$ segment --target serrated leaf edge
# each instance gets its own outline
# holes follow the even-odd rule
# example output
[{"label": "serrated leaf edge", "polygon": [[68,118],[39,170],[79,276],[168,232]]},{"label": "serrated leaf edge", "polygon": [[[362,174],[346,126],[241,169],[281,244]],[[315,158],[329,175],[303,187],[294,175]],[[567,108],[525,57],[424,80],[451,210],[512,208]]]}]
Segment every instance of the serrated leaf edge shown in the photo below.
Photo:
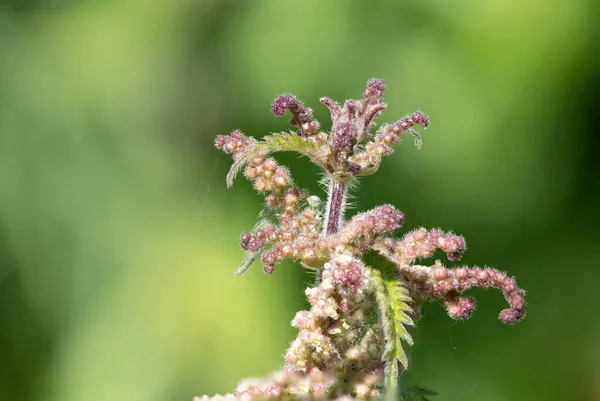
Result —
[{"label": "serrated leaf edge", "polygon": [[406,342],[410,345],[414,343],[405,326],[411,326],[415,324],[412,319],[407,313],[413,310],[408,303],[411,299],[405,286],[403,281],[399,278],[393,277],[388,277],[384,278],[379,270],[375,268],[370,268],[371,272],[371,285],[376,299],[383,328],[386,343],[382,359],[386,362],[386,384],[393,387],[399,373],[399,368],[398,363],[401,363],[405,370],[408,368],[408,359],[402,345],[402,340]]},{"label": "serrated leaf edge", "polygon": [[301,137],[292,132],[282,132],[272,134],[264,137],[263,140],[251,146],[242,154],[236,157],[227,175],[226,181],[228,189],[232,186],[235,178],[240,169],[249,162],[252,157],[261,154],[268,154],[276,152],[291,151],[297,152],[310,158],[317,164],[320,164],[315,160],[319,145],[316,143]]}]

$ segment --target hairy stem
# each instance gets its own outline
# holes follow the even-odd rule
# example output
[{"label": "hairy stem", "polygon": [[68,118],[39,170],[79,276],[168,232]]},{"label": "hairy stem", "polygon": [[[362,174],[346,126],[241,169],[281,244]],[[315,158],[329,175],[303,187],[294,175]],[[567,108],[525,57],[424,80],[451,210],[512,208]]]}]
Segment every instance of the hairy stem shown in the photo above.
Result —
[{"label": "hairy stem", "polygon": [[344,211],[347,192],[347,187],[346,183],[337,180],[333,178],[330,178],[328,194],[327,209],[324,226],[325,228],[324,235],[330,235],[335,234],[339,231]]}]

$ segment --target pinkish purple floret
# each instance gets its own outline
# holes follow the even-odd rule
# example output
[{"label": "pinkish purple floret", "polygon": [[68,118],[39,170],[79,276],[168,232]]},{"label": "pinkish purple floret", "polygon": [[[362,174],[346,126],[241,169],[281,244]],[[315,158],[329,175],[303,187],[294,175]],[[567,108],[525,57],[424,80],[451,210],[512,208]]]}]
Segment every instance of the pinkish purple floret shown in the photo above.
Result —
[{"label": "pinkish purple floret", "polygon": [[345,122],[337,125],[332,135],[331,144],[332,148],[339,150],[343,150],[350,151],[356,142],[356,134],[357,136],[356,128],[352,124]]},{"label": "pinkish purple floret", "polygon": [[301,121],[305,122],[311,120],[313,117],[313,112],[311,108],[304,108],[303,110],[299,112],[298,117]]},{"label": "pinkish purple floret", "polygon": [[[401,226],[404,220],[404,214],[390,205],[383,205],[366,212],[361,213],[353,217],[349,223],[345,226],[341,234],[341,243],[346,244],[352,243],[358,246],[366,246],[379,236],[386,233],[393,232]],[[393,244],[392,240],[389,241]]]},{"label": "pinkish purple floret", "polygon": [[284,114],[287,109],[293,112],[298,112],[304,108],[303,103],[299,101],[296,97],[290,94],[282,94],[274,99],[271,110],[276,115],[280,116]]},{"label": "pinkish purple floret", "polygon": [[215,146],[220,149],[227,153],[236,155],[242,153],[257,142],[255,139],[250,137],[247,137],[239,131],[235,130],[229,135],[217,135],[215,142]]},{"label": "pinkish purple floret", "polygon": [[508,324],[513,324],[518,321],[522,319],[525,315],[525,311],[520,309],[506,309],[500,312],[499,319]]},{"label": "pinkish purple floret", "polygon": [[445,252],[449,260],[459,260],[466,248],[466,244],[463,237],[449,233],[445,234],[439,230],[432,230],[428,233],[426,229],[421,228],[411,232],[407,233],[395,246],[396,251],[405,262],[411,263],[418,259],[427,258],[432,257],[436,249],[440,249]]},{"label": "pinkish purple floret", "polygon": [[449,315],[452,319],[468,319],[471,315],[474,310],[476,305],[475,300],[471,297],[462,297],[452,296],[454,297],[447,298],[444,303],[446,308]]},{"label": "pinkish purple floret", "polygon": [[[452,270],[441,266],[433,269],[432,273],[421,286],[422,295],[433,299],[444,298],[446,306],[450,315],[460,316],[461,319],[469,317],[472,307],[467,315],[464,308],[469,309],[468,298],[458,298],[459,294],[474,287],[489,288],[497,288],[501,290],[510,308],[501,312],[500,319],[507,323],[512,324],[524,317],[526,305],[524,297],[524,291],[518,287],[514,278],[508,277],[505,273],[489,268],[480,268],[460,267]],[[400,270],[406,276],[415,281],[421,281],[419,276],[424,271],[407,266]]]},{"label": "pinkish purple floret", "polygon": [[327,97],[320,97],[320,102],[326,106],[327,106],[330,111],[332,122],[336,123],[335,122],[340,115],[341,111],[341,108],[339,104],[333,100]]},{"label": "pinkish purple floret", "polygon": [[368,281],[368,273],[362,263],[356,259],[343,257],[339,257],[332,261],[332,275],[336,283],[343,289],[351,292],[355,294],[366,288]]},{"label": "pinkish purple floret", "polygon": [[426,128],[429,124],[429,118],[421,112],[415,112],[409,116],[402,119],[391,125],[387,127],[386,132],[390,132],[397,135],[404,133],[410,129],[415,125],[419,124]]},{"label": "pinkish purple floret", "polygon": [[419,111],[413,113],[410,117],[414,122],[415,124],[419,124],[426,128],[428,127],[429,123],[429,119],[426,115]]},{"label": "pinkish purple floret", "polygon": [[387,86],[384,80],[378,79],[373,78],[373,79],[368,80],[366,89],[364,93],[364,97],[368,98],[372,97],[376,99],[377,101],[381,101],[383,94],[387,87]]}]

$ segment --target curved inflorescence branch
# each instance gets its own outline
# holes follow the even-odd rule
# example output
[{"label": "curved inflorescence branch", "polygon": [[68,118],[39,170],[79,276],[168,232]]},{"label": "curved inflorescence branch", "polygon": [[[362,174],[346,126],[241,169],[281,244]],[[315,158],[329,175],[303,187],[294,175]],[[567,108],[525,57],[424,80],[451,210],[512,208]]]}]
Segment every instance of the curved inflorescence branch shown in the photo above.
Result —
[{"label": "curved inflorescence branch", "polygon": [[[390,237],[404,224],[404,214],[391,205],[381,205],[344,221],[344,209],[348,190],[358,177],[376,173],[383,157],[392,153],[392,147],[405,134],[413,135],[419,148],[422,136],[413,128],[429,126],[429,118],[418,110],[390,125],[383,125],[374,132],[375,121],[387,106],[382,100],[387,85],[380,79],[370,79],[360,100],[346,100],[343,105],[327,97],[319,99],[330,111],[332,123],[330,132],[322,131],[311,110],[293,95],[283,94],[274,99],[271,109],[278,116],[290,112],[292,131],[271,134],[258,141],[238,131],[216,137],[215,146],[234,157],[227,180],[230,187],[239,170],[266,199],[259,220],[253,230],[240,234],[240,246],[247,254],[236,274],[245,273],[257,259],[261,258],[264,273],[273,273],[277,265],[286,259],[291,259],[318,273],[315,286],[305,290],[311,309],[298,312],[291,324],[300,330],[285,355],[286,366],[265,379],[243,381],[235,393],[215,398],[245,401],[263,399],[288,400],[380,397],[385,390],[400,398],[409,392],[406,388],[396,388],[397,376],[409,367],[404,345],[414,342],[407,328],[413,325],[421,305],[428,301],[441,300],[452,319],[468,319],[476,307],[475,300],[464,293],[474,287],[496,288],[502,291],[510,307],[500,312],[500,320],[511,324],[525,317],[524,291],[517,286],[515,279],[495,269],[463,266],[448,268],[437,261],[431,267],[418,264],[442,251],[450,261],[459,261],[466,248],[464,237],[436,229],[418,228],[397,239]],[[279,164],[270,154],[282,151],[294,151],[308,158],[323,171],[328,187],[327,203],[295,185],[287,168]]]},{"label": "curved inflorescence branch", "polygon": [[459,260],[462,254],[466,249],[466,244],[464,238],[450,233],[446,233],[438,229],[428,231],[424,228],[420,228],[404,235],[402,239],[398,240],[389,238],[384,238],[380,239],[377,249],[384,249],[386,255],[391,262],[398,264],[412,264],[417,260],[432,257],[437,249],[445,252],[448,259],[452,261]]},{"label": "curved inflorescence branch", "polygon": [[290,125],[297,127],[300,135],[304,137],[310,135],[314,134],[319,130],[320,126],[317,120],[313,118],[313,112],[311,108],[305,108],[302,102],[300,101],[294,96],[290,94],[284,94],[277,97],[273,102],[271,110],[276,115],[280,116],[284,114],[286,110],[290,111],[293,117],[290,121]]},{"label": "curved inflorescence branch", "polygon": [[496,288],[501,290],[510,308],[502,310],[499,315],[499,319],[508,324],[513,324],[525,317],[525,306],[524,291],[517,286],[516,280],[505,273],[491,268],[483,268],[463,266],[450,270],[439,263],[431,267],[412,265],[405,265],[400,267],[400,271],[404,277],[408,277],[414,287],[413,291],[417,292],[423,301],[442,299],[450,317],[454,319],[468,319],[475,308],[475,299],[459,295],[473,287],[488,288]]},{"label": "curved inflorescence branch", "polygon": [[404,220],[404,214],[396,209],[391,205],[381,205],[369,211],[358,214],[351,219],[343,228],[338,238],[339,244],[348,247],[356,252],[363,253],[371,248],[373,244],[378,238],[384,234],[390,233],[400,228]]},{"label": "curved inflorescence branch", "polygon": [[518,287],[514,278],[510,278],[504,273],[494,269],[463,266],[455,269],[448,269],[439,262],[430,267],[413,264],[416,260],[431,257],[437,249],[444,250],[449,260],[458,260],[466,248],[464,238],[437,230],[426,231],[422,228],[406,234],[400,241],[384,237],[373,247],[385,258],[396,265],[399,273],[411,283],[420,303],[437,299],[443,299],[449,316],[455,319],[468,319],[475,308],[475,301],[471,298],[460,297],[460,294],[474,287],[489,288],[496,288],[501,290],[510,307],[500,312],[499,319],[511,325],[525,316],[525,308],[524,291]]}]

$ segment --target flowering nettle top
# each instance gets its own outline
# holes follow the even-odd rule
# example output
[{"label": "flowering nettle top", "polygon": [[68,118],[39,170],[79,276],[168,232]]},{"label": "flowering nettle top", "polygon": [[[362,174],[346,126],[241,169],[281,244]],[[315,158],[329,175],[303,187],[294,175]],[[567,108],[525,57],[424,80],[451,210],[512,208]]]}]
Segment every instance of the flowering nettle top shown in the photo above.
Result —
[{"label": "flowering nettle top", "polygon": [[[397,374],[409,365],[401,342],[413,343],[406,327],[412,325],[418,309],[424,302],[442,299],[451,319],[466,319],[475,308],[475,299],[461,295],[474,286],[500,289],[509,305],[498,317],[510,325],[525,316],[524,291],[518,288],[514,279],[495,269],[463,266],[448,268],[438,261],[431,265],[421,265],[421,260],[433,257],[439,249],[451,261],[459,261],[466,247],[463,237],[436,229],[418,228],[397,239],[391,236],[404,223],[404,214],[391,205],[383,205],[356,215],[347,222],[343,218],[347,189],[357,177],[376,173],[382,157],[392,153],[392,146],[405,134],[412,134],[420,147],[422,137],[412,128],[416,125],[428,126],[429,118],[420,112],[416,112],[390,125],[383,125],[374,132],[375,120],[386,107],[382,99],[386,86],[383,80],[370,79],[361,100],[346,100],[342,106],[326,96],[319,100],[330,110],[332,125],[330,133],[322,131],[311,110],[291,94],[280,95],[273,101],[272,110],[275,115],[291,114],[290,124],[296,131],[271,134],[259,141],[235,130],[231,135],[216,137],[216,147],[233,155],[234,162],[226,180],[230,187],[238,170],[244,169],[244,174],[266,198],[260,220],[252,231],[241,234],[240,244],[247,256],[237,273],[244,273],[260,255],[265,273],[272,273],[276,265],[287,258],[297,261],[303,266],[319,272],[317,286],[306,290],[312,310],[299,312],[292,323],[301,331],[286,354],[287,366],[269,379],[239,388],[237,395],[243,398],[277,398],[309,394],[329,399],[334,395],[376,396],[381,392],[384,373],[387,388],[394,388]],[[324,171],[329,186],[327,204],[295,185],[287,168],[268,155],[279,151],[295,151],[307,157]]]},{"label": "flowering nettle top", "polygon": [[[421,137],[412,127],[418,124],[427,127],[429,123],[429,118],[420,112],[416,112],[390,125],[383,125],[375,135],[371,132],[379,115],[388,106],[382,101],[386,85],[383,80],[370,79],[362,99],[358,100],[346,100],[343,106],[327,97],[321,97],[320,102],[327,106],[331,114],[332,128],[329,135],[319,130],[320,124],[313,118],[313,111],[291,94],[284,94],[277,97],[272,104],[273,113],[280,116],[289,111],[292,116],[290,125],[296,128],[298,132],[274,134],[265,138],[263,142],[257,143],[254,139],[245,137],[241,132],[237,131],[228,136],[217,136],[216,147],[233,154],[236,161],[228,178],[228,185],[232,185],[232,180],[237,170],[250,161],[251,156],[262,155],[278,151],[296,151],[309,157],[313,162],[338,180],[351,180],[352,177],[369,175],[377,171],[382,157],[392,153],[392,145],[398,142],[402,134],[409,133],[415,136],[418,147],[421,143]],[[276,183],[266,180],[259,180],[256,189],[260,192],[269,192]],[[251,176],[255,169],[250,171],[249,179],[259,178]]]}]

